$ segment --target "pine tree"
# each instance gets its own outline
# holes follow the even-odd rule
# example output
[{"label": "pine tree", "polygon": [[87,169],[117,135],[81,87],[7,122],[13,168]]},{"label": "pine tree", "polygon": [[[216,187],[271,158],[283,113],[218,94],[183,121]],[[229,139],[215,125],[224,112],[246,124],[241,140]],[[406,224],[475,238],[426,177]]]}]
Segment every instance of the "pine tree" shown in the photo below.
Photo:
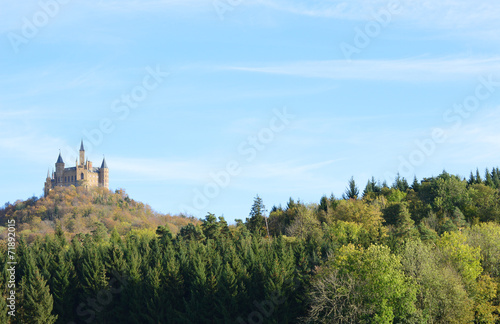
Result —
[{"label": "pine tree", "polygon": [[208,213],[208,214],[203,222],[201,226],[204,234],[207,239],[217,239],[219,238],[221,233],[217,219],[215,215],[211,213]]},{"label": "pine tree", "polygon": [[471,170],[470,176],[468,182],[468,184],[469,186],[475,183],[476,183],[476,181],[473,173]]},{"label": "pine tree", "polygon": [[7,308],[7,304],[6,300],[7,296],[6,297],[4,293],[2,288],[2,292],[0,295],[0,323],[9,323],[7,319],[11,316],[7,314],[10,310],[11,309]]},{"label": "pine tree", "polygon": [[265,207],[261,198],[257,195],[254,199],[254,202],[249,215],[249,218],[246,219],[246,224],[251,233],[263,236],[267,234],[267,229],[265,215],[264,217],[265,211]]},{"label": "pine tree", "polygon": [[53,305],[53,299],[46,281],[41,275],[35,264],[33,257],[30,254],[27,259],[26,272],[21,281],[20,288],[21,286],[21,302],[19,316],[16,320],[20,320],[21,323],[48,324],[56,323],[57,317],[58,316],[52,315]]},{"label": "pine tree", "polygon": [[452,220],[455,225],[459,228],[463,228],[463,227],[467,226],[467,222],[464,215],[458,207],[455,207],[454,212],[453,210]]},{"label": "pine tree", "polygon": [[489,186],[490,187],[494,187],[494,183],[492,177],[492,176],[489,171],[487,167],[485,173],[485,185]]},{"label": "pine tree", "polygon": [[7,314],[10,310],[7,306],[7,291],[8,285],[6,284],[8,280],[6,277],[7,273],[4,262],[7,258],[6,254],[0,250],[0,259],[1,257],[0,266],[0,319],[0,323],[8,323],[8,318],[11,317]]},{"label": "pine tree", "polygon": [[113,227],[113,229],[111,233],[110,239],[110,243],[118,245],[121,245],[122,243],[121,238],[117,230],[116,231],[116,227]]},{"label": "pine tree", "polygon": [[351,177],[351,179],[349,181],[348,186],[343,196],[344,201],[345,200],[352,199],[357,199],[359,195],[359,190],[357,186],[353,177]]},{"label": "pine tree", "polygon": [[65,258],[64,252],[61,250],[52,261],[52,273],[51,280],[49,281],[54,301],[54,310],[56,314],[58,314],[60,321],[67,322],[71,319],[71,314],[73,311],[73,290],[71,285],[74,281],[74,277],[70,267],[71,265]]},{"label": "pine tree", "polygon": [[399,171],[392,186],[393,189],[396,189],[402,192],[406,192],[409,188],[409,185],[406,179],[405,178],[400,176]]},{"label": "pine tree", "polygon": [[98,247],[97,247],[92,244],[89,246],[85,246],[82,261],[81,263],[82,271],[81,283],[85,293],[86,294],[91,297],[96,297],[99,292],[107,287],[108,283],[106,276],[106,272],[105,265]]},{"label": "pine tree", "polygon": [[414,176],[414,178],[411,188],[412,189],[416,192],[419,192],[421,185],[416,176]]},{"label": "pine tree", "polygon": [[163,269],[161,263],[161,259],[158,259],[154,265],[149,267],[146,273],[145,284],[146,289],[144,291],[145,304],[146,308],[143,312],[143,314],[145,321],[140,321],[143,323],[162,323],[166,317],[164,304],[163,283],[161,277],[162,277]]},{"label": "pine tree", "polygon": [[62,229],[61,223],[59,220],[56,225],[56,227],[55,236],[60,246],[64,247],[67,243],[67,241],[64,233]]},{"label": "pine tree", "polygon": [[128,323],[141,323],[141,315],[144,310],[143,293],[143,285],[144,277],[141,271],[141,264],[144,262],[138,250],[137,245],[137,241],[133,238],[129,237],[127,240],[128,249],[127,254],[128,271],[127,276],[128,281],[123,291],[124,300],[123,301],[124,308],[129,316],[122,317],[122,322],[125,321]]},{"label": "pine tree", "polygon": [[369,179],[368,181],[363,192],[363,197],[365,197],[371,193],[375,192],[374,191],[373,185],[371,181]]},{"label": "pine tree", "polygon": [[401,203],[397,205],[399,206],[399,210],[396,221],[396,235],[401,238],[404,238],[410,236],[410,234],[414,228],[414,222],[411,218],[411,214],[409,213],[408,208],[406,203]]},{"label": "pine tree", "polygon": [[493,168],[492,174],[492,178],[494,186],[494,188],[500,188],[500,178],[499,169],[497,168]]},{"label": "pine tree", "polygon": [[225,263],[222,268],[222,272],[220,278],[219,285],[215,297],[215,301],[216,313],[218,313],[221,320],[221,322],[229,323],[234,321],[235,316],[238,309],[237,299],[238,293],[238,282],[235,274],[230,264],[229,263]]},{"label": "pine tree", "polygon": [[374,177],[373,177],[369,180],[368,180],[367,184],[363,192],[363,196],[365,196],[370,193],[377,193],[381,192],[381,188],[379,183],[376,182]]},{"label": "pine tree", "polygon": [[482,183],[482,179],[479,172],[479,169],[476,170],[476,175],[475,182],[476,184],[480,184]]},{"label": "pine tree", "polygon": [[[83,305],[85,308],[77,309],[77,313],[87,313],[88,316],[84,316],[84,321],[101,321],[102,317],[106,315],[106,306],[109,306],[101,303],[97,298],[101,294],[108,288],[108,279],[107,279],[105,266],[101,251],[98,245],[94,242],[92,237],[88,236],[85,241],[82,255],[78,263],[78,278],[80,282],[81,290],[77,295],[78,299],[76,302],[77,305]],[[90,313],[89,310],[91,304],[95,305]]]},{"label": "pine tree", "polygon": [[[322,211],[326,213],[328,211],[328,207],[329,203],[328,198],[326,196],[322,196],[321,200],[320,198],[320,203],[318,207],[318,211]],[[271,212],[272,212],[276,211],[274,206],[273,209]]]},{"label": "pine tree", "polygon": [[196,224],[196,226],[191,223],[189,223],[189,224],[181,228],[181,229],[178,235],[177,234],[177,239],[181,238],[185,241],[189,241],[193,240],[195,241],[202,242],[206,239],[200,226]]},{"label": "pine tree", "polygon": [[163,274],[164,292],[163,291],[165,302],[164,307],[166,307],[165,313],[167,314],[167,323],[174,323],[179,322],[179,316],[178,314],[183,312],[183,308],[184,306],[182,300],[184,297],[185,292],[184,285],[184,278],[181,272],[179,260],[176,257],[176,252],[170,244],[166,249],[162,259],[162,266],[164,270]]}]

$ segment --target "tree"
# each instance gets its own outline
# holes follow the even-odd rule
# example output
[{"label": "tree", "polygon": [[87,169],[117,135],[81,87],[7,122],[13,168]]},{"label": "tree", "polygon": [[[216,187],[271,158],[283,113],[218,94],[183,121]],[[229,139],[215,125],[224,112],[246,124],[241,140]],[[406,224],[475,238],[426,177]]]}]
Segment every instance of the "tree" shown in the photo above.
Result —
[{"label": "tree", "polygon": [[249,215],[249,218],[246,219],[246,224],[250,232],[258,235],[263,236],[267,234],[267,226],[265,216],[264,217],[265,211],[265,207],[261,198],[258,195],[254,198],[254,202]]},{"label": "tree", "polygon": [[493,168],[492,175],[492,179],[494,186],[494,188],[500,188],[500,173],[498,168]]},{"label": "tree", "polygon": [[470,207],[466,209],[461,209],[465,211],[466,215],[469,220],[475,218],[479,220],[484,222],[493,221],[500,222],[500,190],[489,187],[483,184],[475,184],[470,188],[468,193],[470,197],[471,201]]},{"label": "tree", "polygon": [[393,232],[394,237],[400,242],[404,239],[417,236],[418,234],[417,230],[414,227],[414,223],[408,210],[408,207],[406,203],[397,203],[389,207],[384,210],[384,216],[390,223],[394,225]]},{"label": "tree", "polygon": [[487,186],[495,188],[493,187],[495,187],[492,176],[489,171],[487,167],[485,173],[485,180],[484,184]]},{"label": "tree", "polygon": [[315,229],[319,229],[319,224],[318,220],[315,216],[313,208],[309,208],[303,204],[298,207],[298,212],[295,216],[292,222],[286,228],[285,232],[287,236],[291,236],[296,237],[303,239],[311,235],[314,235]]},{"label": "tree", "polygon": [[373,177],[369,180],[368,180],[367,184],[363,192],[363,197],[365,197],[371,193],[379,193],[381,190],[380,186],[376,182],[374,177]]},{"label": "tree", "polygon": [[466,288],[471,289],[479,276],[483,271],[481,264],[481,259],[480,248],[476,248],[472,247],[467,244],[467,238],[463,233],[455,232],[450,233],[446,232],[437,243],[445,261],[451,263],[461,276],[466,286]]},{"label": "tree", "polygon": [[189,224],[181,228],[180,233],[179,231],[178,237],[179,237],[186,241],[190,241],[192,240],[201,242],[205,240],[205,236],[202,230],[199,225],[195,226],[194,224],[190,223]]},{"label": "tree", "polygon": [[480,249],[481,257],[482,261],[481,264],[486,274],[488,274],[494,278],[500,278],[500,224],[489,222],[491,223],[482,223],[471,227],[464,230],[464,233],[467,239],[467,244],[472,247]]},{"label": "tree", "polygon": [[406,179],[405,178],[400,176],[399,171],[392,186],[393,189],[396,189],[402,192],[406,192],[409,188],[409,185]]},{"label": "tree", "polygon": [[322,268],[314,280],[309,294],[310,300],[310,310],[306,322],[317,323],[383,323],[404,322],[415,317],[416,311],[415,307],[417,288],[410,278],[405,275],[399,256],[392,255],[388,247],[376,245],[371,245],[368,249],[358,248],[351,244],[341,248],[335,259]]},{"label": "tree", "polygon": [[218,224],[217,219],[215,215],[211,213],[208,213],[208,214],[203,221],[201,227],[206,238],[209,239],[215,239],[219,238],[220,234],[220,230]]},{"label": "tree", "polygon": [[471,323],[474,317],[472,308],[473,302],[469,297],[461,277],[456,269],[450,265],[448,261],[433,244],[425,244],[418,240],[407,241],[402,247],[401,256],[401,261],[405,273],[412,278],[418,285],[418,290],[416,306],[418,310],[416,316],[422,318],[417,323]]},{"label": "tree", "polygon": [[50,282],[50,287],[54,301],[54,311],[58,314],[59,320],[66,322],[70,320],[72,312],[74,291],[74,287],[71,287],[73,277],[71,268],[72,264],[66,260],[64,252],[61,249],[52,261],[52,276]]},{"label": "tree", "polygon": [[414,176],[414,178],[411,188],[412,189],[416,192],[418,192],[420,188],[420,184],[416,176]]},{"label": "tree", "polygon": [[328,212],[328,208],[329,202],[328,198],[325,196],[323,196],[320,201],[320,203],[318,207],[318,211],[322,211],[326,213]]},{"label": "tree", "polygon": [[57,316],[52,315],[53,305],[53,299],[46,281],[41,275],[33,260],[33,256],[31,254],[27,259],[26,272],[21,281],[21,309],[19,317],[21,323],[50,324],[55,323]]},{"label": "tree", "polygon": [[454,223],[458,228],[462,228],[467,226],[467,223],[464,215],[458,207],[455,207],[455,210],[454,210],[451,218]]},{"label": "tree", "polygon": [[471,171],[468,182],[468,185],[471,185],[476,183],[476,182],[473,172]]},{"label": "tree", "polygon": [[480,175],[479,169],[477,167],[476,172],[475,184],[482,184],[482,179]]},{"label": "tree", "polygon": [[471,199],[467,187],[467,182],[461,179],[457,176],[440,176],[432,183],[432,189],[435,196],[434,205],[437,211],[441,212],[441,214],[451,215],[458,206],[461,210],[465,210],[471,203]]},{"label": "tree", "polygon": [[344,200],[353,199],[357,199],[359,195],[359,190],[357,186],[353,177],[352,176],[348,183],[348,187],[346,189],[345,193],[343,194],[343,198]]},{"label": "tree", "polygon": [[116,228],[117,227],[113,227],[110,238],[110,242],[114,244],[120,245],[122,242],[121,243],[121,238]]},{"label": "tree", "polygon": [[96,242],[100,242],[106,239],[107,237],[107,229],[103,223],[99,222],[95,222],[94,225],[94,229],[92,230],[92,234],[93,238]]}]

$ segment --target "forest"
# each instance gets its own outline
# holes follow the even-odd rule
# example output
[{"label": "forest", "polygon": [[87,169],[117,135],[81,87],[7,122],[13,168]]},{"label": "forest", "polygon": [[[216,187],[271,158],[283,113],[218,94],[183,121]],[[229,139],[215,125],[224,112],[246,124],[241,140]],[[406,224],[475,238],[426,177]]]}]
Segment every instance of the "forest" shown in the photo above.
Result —
[{"label": "forest", "polygon": [[[164,215],[155,212],[148,206],[130,199],[122,189],[112,192],[104,189],[56,188],[46,197],[8,203],[0,210],[0,288],[0,323],[339,323],[500,323],[500,173],[497,167],[482,173],[477,170],[465,178],[442,171],[440,175],[410,182],[399,175],[391,185],[370,179],[362,190],[352,177],[342,197],[323,196],[314,204],[290,198],[286,206],[273,206],[267,216],[263,200],[257,195],[246,219],[230,224],[222,217],[209,213],[201,221],[192,217]],[[9,259],[9,224],[14,220],[16,225],[15,248],[15,316],[10,316],[8,283],[11,278]]]}]

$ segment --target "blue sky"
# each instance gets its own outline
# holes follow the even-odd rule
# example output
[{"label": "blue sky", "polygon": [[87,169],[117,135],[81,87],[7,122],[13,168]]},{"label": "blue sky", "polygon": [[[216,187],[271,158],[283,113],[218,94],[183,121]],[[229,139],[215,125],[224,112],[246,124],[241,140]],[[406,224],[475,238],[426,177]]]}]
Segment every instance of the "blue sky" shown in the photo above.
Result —
[{"label": "blue sky", "polygon": [[498,2],[485,0],[391,1],[196,0],[100,1],[62,0],[22,1],[0,0],[0,203],[41,195],[47,169],[53,167],[60,148],[66,164],[73,167],[80,141],[83,137],[90,160],[100,165],[104,154],[110,168],[110,189],[124,188],[132,198],[148,203],[157,211],[174,214],[184,212],[203,218],[208,211],[232,221],[247,217],[254,198],[259,193],[267,207],[287,203],[289,196],[312,204],[325,194],[340,197],[352,175],[362,190],[370,177],[391,182],[397,172],[412,180],[414,175],[420,178],[439,174],[443,170],[464,176],[477,167],[481,170],[500,165],[500,27]]}]

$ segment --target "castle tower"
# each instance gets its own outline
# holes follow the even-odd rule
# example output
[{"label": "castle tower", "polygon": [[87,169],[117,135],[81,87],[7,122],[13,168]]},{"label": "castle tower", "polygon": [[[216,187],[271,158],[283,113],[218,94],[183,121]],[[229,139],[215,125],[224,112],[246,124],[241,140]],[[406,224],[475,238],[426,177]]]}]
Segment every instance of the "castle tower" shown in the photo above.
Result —
[{"label": "castle tower", "polygon": [[55,181],[57,184],[61,184],[63,182],[64,170],[64,165],[65,165],[61,155],[61,153],[59,153],[59,156],[57,161],[55,165],[56,167],[56,174]]},{"label": "castle tower", "polygon": [[81,141],[81,145],[79,153],[80,161],[80,165],[84,165],[85,161],[85,151],[83,143],[83,138]]},{"label": "castle tower", "polygon": [[109,189],[109,171],[105,158],[103,158],[103,161],[99,170],[99,186],[104,187]]}]

